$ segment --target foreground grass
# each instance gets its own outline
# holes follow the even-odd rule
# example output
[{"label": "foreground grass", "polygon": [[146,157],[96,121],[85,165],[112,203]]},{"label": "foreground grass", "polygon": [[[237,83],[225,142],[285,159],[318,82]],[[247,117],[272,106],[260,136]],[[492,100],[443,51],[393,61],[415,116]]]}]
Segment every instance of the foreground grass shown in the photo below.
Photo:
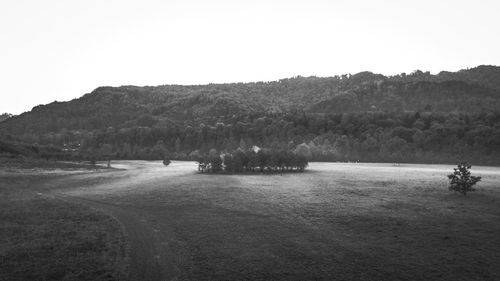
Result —
[{"label": "foreground grass", "polygon": [[141,213],[153,225],[164,255],[169,255],[178,280],[451,280],[500,280],[500,171],[484,174],[477,191],[465,197],[448,191],[446,175],[453,166],[403,165],[399,167],[379,165],[312,163],[307,173],[301,174],[267,175],[202,175],[187,167],[185,174],[180,174],[175,162],[161,171],[143,170],[134,177],[135,182],[91,188],[82,193],[81,189],[75,190],[79,195],[114,203]]},{"label": "foreground grass", "polygon": [[18,173],[3,173],[0,177],[0,280],[124,280],[126,275],[124,239],[120,226],[112,219],[87,208],[44,196],[39,193],[40,184],[54,176],[33,175]]},{"label": "foreground grass", "polygon": [[[500,169],[473,167],[472,173],[483,177],[476,192],[465,197],[448,191],[446,176],[454,167],[441,165],[404,165],[396,167],[380,164],[311,163],[307,172],[278,175],[205,175],[196,173],[196,164],[187,162],[174,162],[166,168],[160,162],[124,161],[116,167],[126,166],[130,169],[50,178],[50,185],[62,193],[109,205],[134,214],[150,228],[155,245],[153,253],[164,271],[162,280],[313,280],[500,280]],[[73,206],[24,193],[27,188],[19,188],[18,193],[1,194],[1,221],[9,221],[7,214],[18,213],[16,224],[35,229],[36,223],[21,223],[27,218],[40,216],[37,211],[25,213],[23,199],[50,215],[42,219],[56,226],[58,221],[70,224],[53,228],[67,230],[66,250],[84,240],[94,245],[83,264],[89,265],[86,280],[97,280],[119,276],[120,270],[116,238],[94,233],[117,233],[101,223],[107,219],[92,221],[97,215],[85,209],[72,210]],[[60,246],[51,239],[55,248],[27,247],[40,252],[39,257],[51,259],[37,268],[52,268],[59,258],[47,257]],[[23,248],[11,248],[16,235],[10,235],[8,243],[2,242],[2,253],[10,253],[4,260],[16,256]],[[38,264],[26,263],[31,260],[23,256],[16,261],[35,273]],[[29,245],[32,237],[24,233],[24,239],[18,245]],[[72,257],[73,251],[59,250],[60,257]],[[0,267],[0,272],[12,272],[13,264]],[[72,264],[79,261],[75,258],[64,272],[76,272]],[[12,186],[36,186],[37,180]],[[53,231],[42,228],[35,237],[44,237],[43,233]],[[4,203],[17,202],[12,210]],[[67,280],[82,278],[68,275]],[[72,233],[76,228],[83,236]],[[96,241],[104,241],[105,247]]]}]

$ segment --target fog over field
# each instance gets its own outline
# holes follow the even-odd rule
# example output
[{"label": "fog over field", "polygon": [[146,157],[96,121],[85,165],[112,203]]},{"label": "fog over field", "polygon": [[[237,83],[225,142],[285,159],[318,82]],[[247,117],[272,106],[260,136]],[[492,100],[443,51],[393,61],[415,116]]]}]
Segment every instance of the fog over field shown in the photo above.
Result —
[{"label": "fog over field", "polygon": [[[500,278],[498,249],[500,228],[500,168],[475,166],[472,172],[483,177],[478,191],[465,197],[448,191],[446,175],[452,169],[452,165],[434,165],[339,163],[311,163],[305,173],[290,173],[266,175],[218,175],[197,173],[195,162],[173,161],[168,167],[157,161],[112,161],[113,170],[69,172],[59,170],[48,174],[33,171],[26,175],[15,170],[2,172],[1,179],[3,233],[8,233],[6,242],[16,237],[16,217],[8,215],[19,211],[5,204],[17,200],[42,202],[48,204],[72,204],[85,212],[94,212],[110,216],[123,230],[112,235],[125,235],[128,245],[122,257],[100,254],[108,264],[115,264],[126,255],[130,280],[438,280],[495,280]],[[23,280],[28,278],[16,264],[3,264],[0,276],[6,280]],[[3,242],[3,257],[10,261],[19,250],[30,245]],[[123,274],[108,266],[108,277]],[[68,271],[68,265],[60,265],[59,271]],[[25,177],[39,179],[27,183]],[[65,225],[68,221],[50,222]],[[31,251],[41,251],[37,246]]]},{"label": "fog over field", "polygon": [[140,0],[0,0],[0,281],[337,281],[476,281],[500,281],[500,37],[500,0],[351,0]]}]

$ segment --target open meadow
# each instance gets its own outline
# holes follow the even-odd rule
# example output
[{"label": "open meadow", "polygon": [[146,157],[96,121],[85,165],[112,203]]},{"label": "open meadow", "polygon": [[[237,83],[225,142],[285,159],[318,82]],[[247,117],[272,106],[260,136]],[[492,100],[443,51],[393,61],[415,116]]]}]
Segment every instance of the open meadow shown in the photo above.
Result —
[{"label": "open meadow", "polygon": [[159,161],[119,161],[111,164],[117,170],[40,172],[0,171],[0,280],[90,280],[77,270],[89,272],[97,280],[122,280],[128,273],[131,280],[500,280],[500,168],[473,166],[472,173],[483,177],[476,192],[464,196],[448,191],[447,176],[454,166],[444,165],[333,163],[310,163],[306,173],[230,175],[198,174],[195,162],[173,161],[167,168]]}]

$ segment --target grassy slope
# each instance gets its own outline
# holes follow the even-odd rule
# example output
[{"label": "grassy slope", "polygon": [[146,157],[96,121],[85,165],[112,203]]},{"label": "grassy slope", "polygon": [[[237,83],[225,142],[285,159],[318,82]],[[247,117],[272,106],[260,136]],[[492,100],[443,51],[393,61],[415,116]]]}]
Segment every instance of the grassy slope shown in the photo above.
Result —
[{"label": "grassy slope", "polygon": [[[410,165],[400,167],[369,165],[313,163],[309,173],[263,176],[188,175],[165,177],[155,182],[153,174],[148,175],[151,181],[138,186],[128,194],[123,190],[118,194],[110,193],[105,196],[97,191],[96,197],[147,213],[147,219],[154,223],[166,252],[172,255],[179,280],[499,280],[500,218],[500,174],[485,174],[479,191],[467,197],[448,192],[445,176],[452,166],[440,166]],[[174,164],[166,169],[176,169]]]},{"label": "grassy slope", "polygon": [[34,174],[30,175],[19,173],[8,173],[2,172],[0,178],[0,280],[124,280],[126,276],[124,237],[118,224],[110,218],[89,209],[39,195],[37,192],[42,182],[53,176]]},{"label": "grassy slope", "polygon": [[[446,176],[453,167],[441,165],[403,165],[399,167],[383,164],[312,163],[308,172],[301,174],[267,175],[204,175],[194,173],[196,164],[174,161],[170,166],[149,162],[138,169],[76,177],[56,181],[70,195],[89,198],[140,214],[141,219],[151,224],[162,258],[170,261],[173,275],[182,280],[500,280],[500,235],[500,171],[496,168],[473,168],[473,174],[484,176],[477,192],[465,197],[447,191]],[[113,262],[94,263],[93,277],[111,268]],[[83,232],[83,236],[70,237],[67,241],[88,241],[91,232]],[[27,198],[38,205],[36,197],[19,194],[18,199]],[[92,252],[94,262],[97,256],[114,257],[101,252]],[[2,204],[2,216],[14,212]],[[70,208],[64,204],[56,203],[53,208]],[[66,230],[81,229],[75,223]],[[36,248],[43,252],[51,252],[52,248]],[[39,215],[36,213],[26,213],[23,218]],[[101,226],[98,221],[87,225]],[[59,211],[52,214],[56,217],[61,216]],[[27,182],[16,186],[32,185]]]}]

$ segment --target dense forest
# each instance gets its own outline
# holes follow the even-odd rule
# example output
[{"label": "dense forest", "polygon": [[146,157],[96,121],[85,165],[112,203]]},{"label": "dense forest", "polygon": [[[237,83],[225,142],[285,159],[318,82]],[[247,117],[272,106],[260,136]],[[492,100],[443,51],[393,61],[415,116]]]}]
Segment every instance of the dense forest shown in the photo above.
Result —
[{"label": "dense forest", "polygon": [[484,164],[500,164],[500,67],[480,66],[475,68],[453,72],[442,72],[436,75],[420,71],[388,77],[368,72],[323,78],[315,77],[298,77],[268,82],[197,85],[190,86],[168,85],[153,87],[101,87],[75,100],[38,106],[31,111],[0,122],[0,132],[3,137],[10,135],[23,144],[55,147],[75,158],[160,159],[167,155],[174,159],[196,159],[212,150],[227,152],[240,148],[245,151],[254,146],[276,150],[295,150],[300,144],[309,161],[344,161],[450,163],[463,160]]},{"label": "dense forest", "polygon": [[0,122],[1,122],[8,119],[9,118],[13,116],[12,114],[7,113],[3,113],[1,114],[0,115]]}]

